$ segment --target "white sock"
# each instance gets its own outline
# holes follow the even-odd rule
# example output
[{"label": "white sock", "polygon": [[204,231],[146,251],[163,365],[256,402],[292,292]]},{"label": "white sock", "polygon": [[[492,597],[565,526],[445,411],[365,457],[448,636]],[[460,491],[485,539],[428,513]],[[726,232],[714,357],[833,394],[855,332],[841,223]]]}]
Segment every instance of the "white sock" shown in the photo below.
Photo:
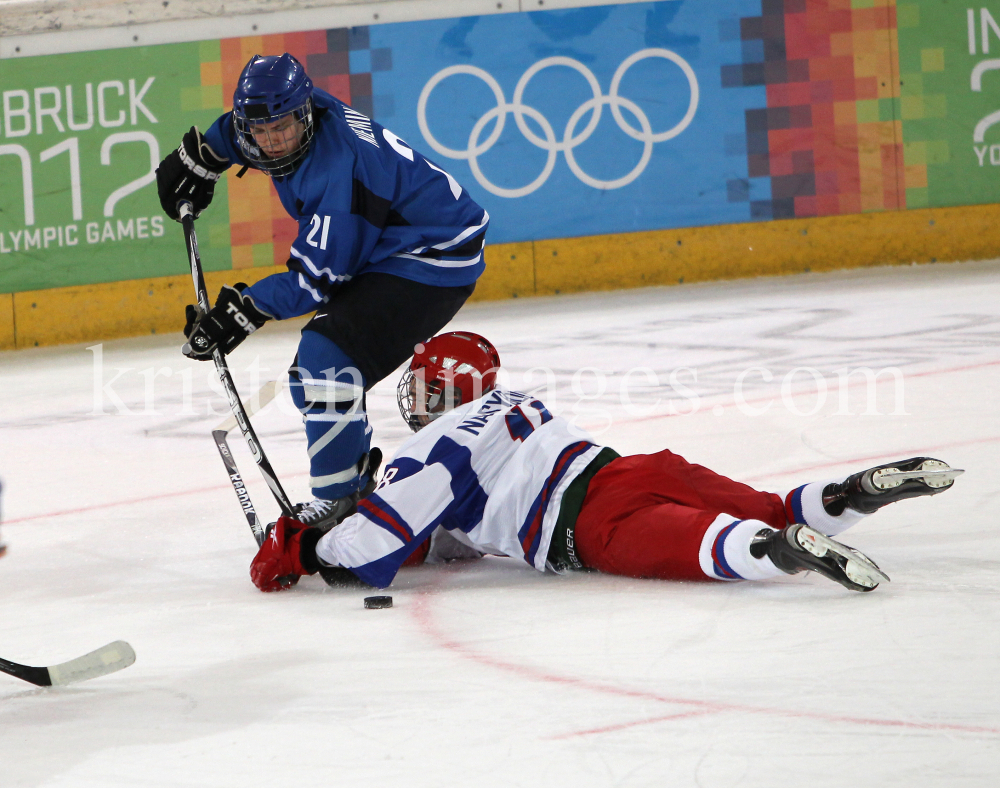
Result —
[{"label": "white sock", "polygon": [[864,519],[865,515],[846,507],[841,515],[833,516],[826,512],[822,501],[823,491],[828,484],[844,482],[844,477],[814,482],[797,487],[781,495],[785,505],[786,516],[790,522],[804,523],[829,536],[837,535]]},{"label": "white sock", "polygon": [[759,520],[740,520],[730,515],[723,514],[718,516],[706,532],[699,549],[699,559],[702,570],[709,578],[721,580],[761,580],[784,575],[766,556],[757,560],[751,554],[749,548],[756,534],[763,529],[776,530]]}]

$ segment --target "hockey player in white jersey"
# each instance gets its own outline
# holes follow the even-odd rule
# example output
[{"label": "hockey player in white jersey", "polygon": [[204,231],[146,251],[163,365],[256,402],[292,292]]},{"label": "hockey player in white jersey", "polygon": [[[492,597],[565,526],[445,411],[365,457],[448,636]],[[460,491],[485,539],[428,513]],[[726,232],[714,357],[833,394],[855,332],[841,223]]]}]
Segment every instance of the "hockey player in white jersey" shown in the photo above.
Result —
[{"label": "hockey player in white jersey", "polygon": [[806,483],[781,494],[757,491],[668,452],[623,457],[552,413],[535,397],[496,386],[499,356],[490,342],[474,334],[452,331],[419,346],[397,390],[402,415],[417,433],[399,449],[374,492],[360,502],[358,511],[328,532],[283,516],[273,527],[251,566],[252,581],[263,591],[281,590],[299,576],[319,572],[330,584],[352,577],[376,587],[388,587],[401,566],[454,553],[510,555],[541,571],[593,569],[625,576],[693,580],[761,580],[810,570],[857,591],[870,591],[889,578],[865,555],[831,538],[888,503],[945,491],[962,471],[926,456],[890,463],[842,478]]}]

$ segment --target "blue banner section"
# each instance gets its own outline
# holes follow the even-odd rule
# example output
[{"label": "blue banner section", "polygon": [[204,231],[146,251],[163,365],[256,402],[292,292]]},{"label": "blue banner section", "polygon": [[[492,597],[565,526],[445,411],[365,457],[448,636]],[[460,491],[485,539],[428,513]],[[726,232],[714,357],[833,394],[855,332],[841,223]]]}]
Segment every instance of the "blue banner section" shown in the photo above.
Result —
[{"label": "blue banner section", "polygon": [[760,14],[760,0],[713,0],[710,11],[704,2],[671,1],[370,26],[370,51],[379,53],[379,68],[371,67],[371,111],[376,119],[455,176],[492,215],[490,241],[494,243],[742,222],[752,219],[746,195],[733,193],[733,184],[748,183],[745,110],[767,106],[764,86],[723,89],[722,66],[743,61],[739,18]]}]

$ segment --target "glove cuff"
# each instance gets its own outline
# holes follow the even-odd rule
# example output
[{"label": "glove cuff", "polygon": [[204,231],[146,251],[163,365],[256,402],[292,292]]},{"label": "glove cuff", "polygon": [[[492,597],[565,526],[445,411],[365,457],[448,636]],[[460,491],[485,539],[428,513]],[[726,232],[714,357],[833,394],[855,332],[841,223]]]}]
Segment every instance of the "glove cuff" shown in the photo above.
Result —
[{"label": "glove cuff", "polygon": [[318,528],[305,528],[299,537],[299,562],[304,574],[313,575],[320,569],[320,565],[318,557],[316,553],[316,547],[319,540],[325,534]]},{"label": "glove cuff", "polygon": [[250,295],[242,295],[248,286],[240,281],[233,286],[223,285],[215,305],[215,309],[225,309],[227,315],[230,310],[227,305],[236,304],[239,310],[253,327],[249,329],[243,326],[247,333],[251,333],[262,326],[273,317],[258,309]]},{"label": "glove cuff", "polygon": [[242,302],[248,313],[248,317],[259,323],[258,328],[265,322],[274,319],[274,316],[264,311],[257,306],[251,295],[244,295],[245,290],[249,288],[245,283],[239,282],[234,285],[234,288],[241,294]]},{"label": "glove cuff", "polygon": [[220,174],[228,169],[230,165],[230,161],[227,157],[217,154],[214,150],[205,140],[199,132],[198,136],[199,144],[199,149],[206,167],[214,171],[218,170]]},{"label": "glove cuff", "polygon": [[184,137],[178,149],[179,156],[184,166],[200,178],[216,183],[229,166],[229,159],[219,155],[207,144],[196,126],[192,126],[188,133]]}]

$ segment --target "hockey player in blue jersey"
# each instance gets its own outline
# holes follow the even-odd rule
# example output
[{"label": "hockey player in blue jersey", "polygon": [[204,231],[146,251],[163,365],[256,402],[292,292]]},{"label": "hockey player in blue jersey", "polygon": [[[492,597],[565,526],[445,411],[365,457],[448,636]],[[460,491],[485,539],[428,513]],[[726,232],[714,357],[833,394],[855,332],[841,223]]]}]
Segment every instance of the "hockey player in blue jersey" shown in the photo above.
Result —
[{"label": "hockey player in blue jersey", "polygon": [[331,583],[354,577],[374,586],[387,587],[402,566],[425,560],[492,554],[514,557],[541,571],[589,569],[633,577],[691,580],[763,580],[808,569],[856,591],[870,591],[888,578],[869,558],[831,538],[889,503],[948,490],[961,472],[936,459],[919,457],[880,466],[842,478],[807,483],[780,494],[755,490],[666,451],[622,457],[551,412],[533,396],[495,386],[499,356],[488,340],[473,334],[453,331],[419,346],[398,388],[399,409],[416,434],[399,449],[374,492],[360,501],[358,511],[327,533],[284,516],[272,527],[251,566],[251,579],[263,591],[282,590],[292,577],[319,572]]},{"label": "hockey player in blue jersey", "polygon": [[313,501],[298,508],[297,518],[312,525],[331,524],[353,508],[360,492],[371,480],[377,449],[369,455],[371,431],[365,410],[365,392],[408,359],[415,344],[436,334],[467,300],[484,268],[483,247],[489,216],[450,175],[377,123],[314,86],[300,63],[288,53],[280,56],[254,56],[244,68],[234,94],[233,111],[220,117],[202,136],[194,126],[156,171],[163,211],[176,220],[181,201],[191,202],[196,216],[210,204],[218,178],[233,164],[268,173],[286,211],[298,222],[300,232],[289,248],[288,272],[272,275],[249,287],[242,283],[223,287],[213,309],[206,314],[189,305],[185,330],[192,359],[209,360],[216,347],[227,353],[267,321],[316,313],[305,327],[290,374],[292,396],[306,423]]}]

